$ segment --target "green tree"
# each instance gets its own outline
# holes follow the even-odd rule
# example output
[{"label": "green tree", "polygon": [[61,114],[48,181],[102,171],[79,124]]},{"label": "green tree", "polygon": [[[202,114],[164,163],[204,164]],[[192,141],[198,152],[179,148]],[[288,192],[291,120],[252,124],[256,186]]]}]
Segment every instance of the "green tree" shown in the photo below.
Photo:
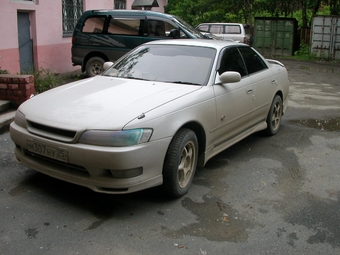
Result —
[{"label": "green tree", "polygon": [[338,0],[329,0],[330,12],[331,15],[340,15],[340,1]]},{"label": "green tree", "polygon": [[326,14],[339,15],[340,11],[340,0],[256,0],[169,0],[166,12],[176,15],[182,18],[192,25],[197,25],[203,22],[232,22],[254,24],[254,19],[256,16],[273,17],[293,17],[298,18],[301,26],[309,26],[313,15],[318,14],[320,9],[326,9],[325,6],[329,6],[330,13],[323,13]]}]

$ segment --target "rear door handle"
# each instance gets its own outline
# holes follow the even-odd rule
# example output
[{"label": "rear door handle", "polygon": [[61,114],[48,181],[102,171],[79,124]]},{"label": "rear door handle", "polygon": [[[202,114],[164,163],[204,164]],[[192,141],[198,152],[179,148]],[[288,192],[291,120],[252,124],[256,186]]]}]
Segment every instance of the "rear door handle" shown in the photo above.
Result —
[{"label": "rear door handle", "polygon": [[253,93],[253,89],[251,88],[250,88],[246,90],[247,95],[248,94],[252,94]]}]

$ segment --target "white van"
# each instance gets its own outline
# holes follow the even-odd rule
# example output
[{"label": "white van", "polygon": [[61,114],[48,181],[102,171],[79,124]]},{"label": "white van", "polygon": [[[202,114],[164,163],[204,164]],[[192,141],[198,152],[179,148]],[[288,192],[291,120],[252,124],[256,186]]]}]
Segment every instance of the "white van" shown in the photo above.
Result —
[{"label": "white van", "polygon": [[251,32],[250,26],[245,24],[235,23],[202,23],[195,28],[204,33],[210,33],[221,38],[225,40],[227,40],[231,39],[235,41],[245,43],[251,45],[252,45],[253,39]]}]

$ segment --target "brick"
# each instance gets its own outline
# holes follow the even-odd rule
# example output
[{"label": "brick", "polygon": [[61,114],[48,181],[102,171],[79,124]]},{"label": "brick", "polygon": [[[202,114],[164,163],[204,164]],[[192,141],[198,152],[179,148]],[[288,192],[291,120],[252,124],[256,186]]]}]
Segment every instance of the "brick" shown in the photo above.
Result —
[{"label": "brick", "polygon": [[16,91],[11,90],[7,90],[7,94],[8,96],[12,96],[16,94],[15,93]]},{"label": "brick", "polygon": [[20,84],[20,90],[25,91],[30,91],[31,87],[34,87],[34,83],[28,83],[24,84]]},{"label": "brick", "polygon": [[8,87],[8,85],[4,83],[0,83],[0,89],[7,89]]},{"label": "brick", "polygon": [[19,86],[18,84],[8,84],[8,89],[11,90],[18,90]]},{"label": "brick", "polygon": [[34,85],[32,88],[31,86],[30,95],[34,94],[32,95],[36,95],[36,91]]},{"label": "brick", "polygon": [[0,95],[5,96],[3,95],[7,95],[7,90],[1,89],[0,90]]},{"label": "brick", "polygon": [[10,91],[14,94],[13,95],[17,96],[21,96],[26,94],[22,91],[18,90],[12,90],[14,91]]},{"label": "brick", "polygon": [[12,79],[13,83],[29,83],[34,81],[32,80],[34,80],[32,75],[14,75],[13,77],[12,75]]},{"label": "brick", "polygon": [[3,74],[1,75],[0,76],[0,83],[11,83],[12,81],[12,75],[8,74]]}]

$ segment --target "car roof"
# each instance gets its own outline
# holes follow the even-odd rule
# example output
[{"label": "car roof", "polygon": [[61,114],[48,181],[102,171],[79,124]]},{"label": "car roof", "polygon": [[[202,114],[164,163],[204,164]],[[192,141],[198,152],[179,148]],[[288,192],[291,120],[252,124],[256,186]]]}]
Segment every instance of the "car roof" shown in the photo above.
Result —
[{"label": "car roof", "polygon": [[173,15],[157,12],[146,10],[133,10],[115,9],[98,9],[96,10],[89,10],[85,12],[87,15],[96,14],[105,14],[124,15],[146,15],[158,17],[174,17]]},{"label": "car roof", "polygon": [[217,22],[213,23],[202,23],[197,26],[197,27],[203,25],[237,25],[248,26],[247,24],[239,23],[222,23]]},{"label": "car roof", "polygon": [[238,46],[243,45],[241,46],[249,47],[248,45],[241,43],[230,41],[219,40],[207,39],[172,39],[170,40],[157,40],[146,43],[148,45],[152,44],[153,45],[176,45],[191,46],[204,47],[208,47],[212,48],[219,49],[223,48],[227,46]]}]

